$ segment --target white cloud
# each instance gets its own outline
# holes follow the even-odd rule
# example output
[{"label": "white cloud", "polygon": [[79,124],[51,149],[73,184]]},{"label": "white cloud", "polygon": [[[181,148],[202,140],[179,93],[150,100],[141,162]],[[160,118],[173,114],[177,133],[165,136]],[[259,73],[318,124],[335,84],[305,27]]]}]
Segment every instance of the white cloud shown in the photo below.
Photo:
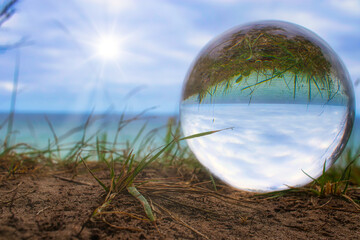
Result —
[{"label": "white cloud", "polygon": [[355,59],[347,57],[344,57],[343,59],[344,63],[347,68],[352,79],[354,80],[360,77],[360,67],[359,69],[360,63],[360,59]]},{"label": "white cloud", "polygon": [[354,25],[346,24],[343,22],[335,20],[329,17],[328,18],[320,16],[313,12],[306,11],[302,11],[298,9],[279,9],[270,11],[263,9],[257,10],[256,8],[251,15],[256,18],[261,16],[262,19],[272,19],[276,16],[276,20],[280,20],[289,21],[298,24],[307,28],[324,37],[328,37],[330,34],[349,33],[357,30],[358,26]]},{"label": "white cloud", "polygon": [[358,0],[331,0],[330,3],[333,7],[334,9],[343,11],[354,16],[359,17],[360,13],[360,1]]},{"label": "white cloud", "polygon": [[131,10],[137,7],[137,5],[136,1],[130,0],[79,0],[78,2],[83,5],[86,4],[91,4],[96,5],[96,7],[104,8],[105,7],[107,11],[111,12],[112,13],[118,13],[126,11]]},{"label": "white cloud", "polygon": [[0,83],[0,89],[3,90],[7,92],[12,92],[13,90],[13,83],[8,81],[3,81],[1,82]]},{"label": "white cloud", "polygon": [[0,45],[4,45],[13,44],[17,42],[21,39],[18,35],[13,33],[9,31],[0,30]]},{"label": "white cloud", "polygon": [[242,1],[236,0],[198,0],[201,2],[218,4],[223,5],[223,4],[234,5],[240,3],[244,4],[245,3],[252,3],[257,4],[261,3],[272,4],[284,3],[288,3],[290,2],[292,3],[309,1],[307,0],[291,0],[293,1],[285,0],[240,0]]},{"label": "white cloud", "polygon": [[[1,81],[0,82],[0,91],[3,91],[8,92],[8,93],[13,91],[14,86],[12,81],[8,81],[5,80]],[[20,91],[20,90],[24,89],[24,84],[17,83],[19,84],[18,85],[17,90]]]},{"label": "white cloud", "polygon": [[156,41],[145,41],[139,46],[142,50],[144,55],[149,57],[151,56],[154,58],[164,57],[173,60],[177,60],[187,62],[191,62],[194,57],[193,52],[184,49],[179,47],[175,48],[170,45],[166,44],[166,45]]},{"label": "white cloud", "polygon": [[191,32],[191,34],[189,34],[186,40],[185,40],[187,44],[188,44],[193,47],[200,48],[204,47],[214,36],[210,34],[203,33]]}]

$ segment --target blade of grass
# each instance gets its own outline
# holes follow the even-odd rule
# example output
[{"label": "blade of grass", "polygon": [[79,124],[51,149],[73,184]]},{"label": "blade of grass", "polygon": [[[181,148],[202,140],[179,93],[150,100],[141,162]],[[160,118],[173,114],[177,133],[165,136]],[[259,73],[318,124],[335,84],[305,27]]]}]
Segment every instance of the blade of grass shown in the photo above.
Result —
[{"label": "blade of grass", "polygon": [[148,202],[144,196],[133,186],[128,186],[130,187],[127,187],[128,192],[138,200],[142,205],[147,216],[151,222],[155,222],[156,220],[156,219]]},{"label": "blade of grass", "polygon": [[106,192],[109,192],[109,188],[105,186],[101,180],[95,176],[91,169],[89,168],[85,162],[85,158],[84,160],[80,155],[79,157],[81,161],[89,172],[94,178],[103,188]]},{"label": "blade of grass", "polygon": [[145,130],[148,123],[146,121],[146,124],[145,122],[139,131],[136,136],[133,140],[130,145],[130,148],[133,148],[136,142],[137,142],[141,135],[144,131]]},{"label": "blade of grass", "polygon": [[58,158],[61,159],[60,148],[58,138],[52,123],[51,122],[47,116],[48,115],[44,115],[44,117],[53,135],[55,145],[56,145],[57,150],[58,154]]},{"label": "blade of grass", "polygon": [[9,119],[8,124],[6,137],[4,142],[5,148],[5,149],[8,148],[12,132],[13,128],[14,118],[15,112],[15,108],[17,96],[18,84],[19,75],[20,63],[20,53],[18,50],[16,53],[15,67],[13,81],[13,85],[11,98],[10,107]]},{"label": "blade of grass", "polygon": [[233,129],[233,127],[228,127],[230,128],[227,128],[219,130],[209,131],[201,133],[195,134],[181,138],[177,141],[181,141],[183,140],[195,138],[204,136],[212,134],[226,130]]}]

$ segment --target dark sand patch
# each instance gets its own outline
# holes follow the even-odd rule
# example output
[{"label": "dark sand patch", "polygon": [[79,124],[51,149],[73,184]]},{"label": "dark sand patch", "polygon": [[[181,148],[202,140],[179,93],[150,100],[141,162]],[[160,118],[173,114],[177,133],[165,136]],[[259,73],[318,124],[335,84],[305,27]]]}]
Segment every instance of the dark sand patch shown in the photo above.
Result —
[{"label": "dark sand patch", "polygon": [[[73,182],[65,181],[73,176],[68,173],[55,172],[52,174],[27,174],[17,175],[12,179],[3,179],[0,183],[0,239],[202,239],[206,237],[210,239],[360,239],[360,213],[353,204],[336,196],[321,198],[302,193],[292,193],[279,198],[265,199],[246,192],[234,190],[219,183],[218,192],[214,192],[206,174],[201,172],[194,173],[189,171],[170,168],[166,170],[151,168],[142,172],[138,178],[138,182],[150,179],[159,179],[155,182],[150,182],[142,185],[137,188],[153,205],[157,218],[156,227],[149,221],[139,220],[125,214],[106,214],[106,221],[120,227],[139,229],[139,231],[117,229],[103,222],[91,222],[88,217],[105,200],[104,191],[88,173],[84,172],[75,177]],[[109,211],[118,211],[145,216],[142,205],[126,191],[119,194],[107,209]],[[348,194],[354,199],[360,200],[360,190],[351,190]],[[105,178],[106,172],[102,169],[96,173]]]}]

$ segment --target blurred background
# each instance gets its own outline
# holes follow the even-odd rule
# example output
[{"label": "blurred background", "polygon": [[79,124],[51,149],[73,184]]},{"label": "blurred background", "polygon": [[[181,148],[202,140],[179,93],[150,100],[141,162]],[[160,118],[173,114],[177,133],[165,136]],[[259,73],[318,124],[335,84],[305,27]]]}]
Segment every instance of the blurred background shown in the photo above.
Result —
[{"label": "blurred background", "polygon": [[[149,1],[133,0],[19,0],[9,9],[12,16],[1,22],[0,34],[0,112],[9,113],[13,91],[16,84],[17,93],[15,109],[18,114],[38,114],[101,113],[107,112],[116,113],[128,112],[134,114],[150,108],[149,113],[160,116],[177,115],[183,80],[192,61],[208,41],[232,27],[252,21],[263,20],[283,20],[295,23],[310,29],[326,41],[339,55],[347,67],[355,87],[358,113],[360,108],[360,0],[292,0],[184,0],[180,1],[160,0]],[[0,0],[1,7],[14,1]],[[27,123],[27,128],[33,133],[34,124]],[[15,84],[14,78],[19,82]]]}]

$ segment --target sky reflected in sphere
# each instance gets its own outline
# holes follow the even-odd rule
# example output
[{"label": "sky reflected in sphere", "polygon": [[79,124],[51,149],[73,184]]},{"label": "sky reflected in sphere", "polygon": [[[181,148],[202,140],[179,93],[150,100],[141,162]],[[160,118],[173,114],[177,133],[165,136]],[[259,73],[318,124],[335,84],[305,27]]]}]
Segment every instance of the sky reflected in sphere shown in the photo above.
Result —
[{"label": "sky reflected in sphere", "polygon": [[354,93],[347,71],[334,51],[321,39],[313,33],[297,25],[276,21],[264,21],[241,26],[227,31],[206,45],[192,65],[185,80],[180,108],[182,128],[185,136],[206,131],[233,128],[203,137],[188,140],[188,144],[200,162],[219,178],[236,188],[253,191],[272,191],[285,189],[291,186],[300,186],[312,181],[304,172],[313,177],[319,177],[326,161],[326,169],[330,167],[342,152],[350,135],[354,119]]}]

